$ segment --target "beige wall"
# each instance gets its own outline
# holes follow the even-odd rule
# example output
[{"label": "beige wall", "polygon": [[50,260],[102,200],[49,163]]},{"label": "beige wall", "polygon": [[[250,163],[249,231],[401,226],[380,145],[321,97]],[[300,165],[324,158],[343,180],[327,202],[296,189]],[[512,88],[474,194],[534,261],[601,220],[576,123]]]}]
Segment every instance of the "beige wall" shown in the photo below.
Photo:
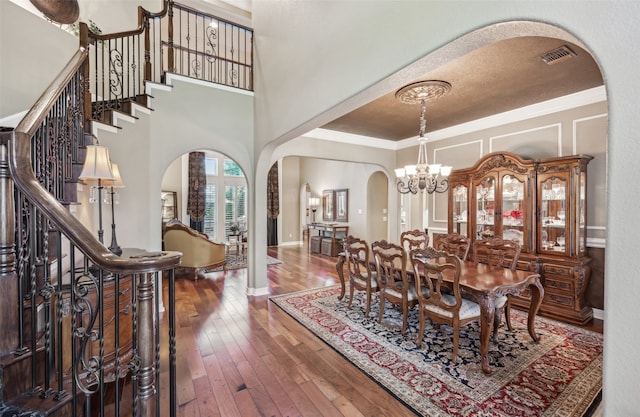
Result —
[{"label": "beige wall", "polygon": [[[282,206],[281,215],[281,220],[283,235],[282,244],[300,240],[300,234],[289,237],[285,224],[295,222],[289,219],[296,219],[296,225],[301,224],[299,195],[301,185],[308,183],[311,190],[311,196],[322,198],[322,190],[348,189],[348,222],[339,224],[345,224],[349,226],[349,233],[362,237],[368,240],[374,237],[370,232],[368,220],[373,211],[380,211],[386,206],[388,195],[385,189],[378,187],[374,197],[368,194],[370,177],[377,171],[377,175],[374,180],[376,184],[380,185],[382,181],[387,181],[383,174],[384,180],[380,179],[379,168],[370,164],[345,162],[305,157],[285,157],[282,166],[292,170],[299,169],[299,173],[291,172],[283,169],[283,181],[289,182],[288,177],[297,178],[296,186],[283,187],[283,191],[291,194],[291,202]],[[319,207],[316,213],[316,221],[322,222],[322,207]],[[293,202],[294,197],[297,202]]]},{"label": "beige wall", "polygon": [[[607,134],[608,118],[606,102],[600,102],[525,120],[512,122],[443,139],[428,142],[428,154],[431,162],[442,164],[452,166],[456,169],[471,167],[482,156],[490,152],[509,151],[530,159],[536,159],[577,154],[587,154],[595,157],[588,165],[588,235],[590,246],[604,247],[607,224],[607,185],[606,180],[607,170]],[[445,231],[447,226],[447,195],[432,195],[430,206],[429,229],[435,231]],[[398,164],[415,163],[417,156],[417,146],[398,151]]]}]

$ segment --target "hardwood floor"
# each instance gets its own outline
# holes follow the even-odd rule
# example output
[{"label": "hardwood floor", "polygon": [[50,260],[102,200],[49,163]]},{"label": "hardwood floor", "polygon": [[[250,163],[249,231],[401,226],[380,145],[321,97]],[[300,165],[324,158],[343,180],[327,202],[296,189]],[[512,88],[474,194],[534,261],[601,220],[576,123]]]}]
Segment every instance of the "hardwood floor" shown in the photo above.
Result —
[{"label": "hardwood floor", "polygon": [[[207,273],[205,278],[197,281],[182,278],[176,279],[178,387],[179,416],[198,416],[202,417],[225,416],[414,416],[412,412],[377,384],[268,300],[268,296],[246,297],[246,269]],[[269,291],[271,295],[280,294],[339,283],[335,267],[336,258],[308,254],[306,248],[298,247],[269,248],[268,254],[284,262],[268,268]]]}]

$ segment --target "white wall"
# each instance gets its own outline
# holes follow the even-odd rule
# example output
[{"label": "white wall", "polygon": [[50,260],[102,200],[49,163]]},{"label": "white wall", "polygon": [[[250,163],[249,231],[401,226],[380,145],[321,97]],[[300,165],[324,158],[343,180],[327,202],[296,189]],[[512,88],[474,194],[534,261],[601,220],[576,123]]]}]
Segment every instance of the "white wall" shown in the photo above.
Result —
[{"label": "white wall", "polygon": [[[640,344],[640,329],[635,321],[640,314],[640,303],[635,302],[640,289],[635,258],[636,240],[640,232],[640,223],[636,218],[635,200],[629,197],[629,184],[638,181],[637,157],[640,153],[640,142],[636,139],[640,124],[633,105],[640,93],[636,70],[640,63],[640,54],[634,53],[640,29],[636,21],[640,13],[640,2],[598,2],[504,1],[450,2],[446,1],[406,2],[328,2],[308,0],[302,8],[299,1],[255,2],[253,14],[257,49],[256,106],[256,146],[264,151],[257,166],[257,175],[262,175],[275,147],[264,145],[281,143],[363,104],[373,97],[392,91],[423,72],[404,67],[428,54],[430,59],[420,62],[424,69],[436,68],[439,63],[501,38],[534,34],[553,36],[577,42],[593,52],[603,71],[609,102],[608,235],[606,275],[610,278],[606,286],[605,374],[604,415],[617,416],[635,415],[640,408],[637,388],[640,383],[640,360],[635,347]],[[503,22],[523,20],[549,23],[553,27],[540,24],[514,25]],[[470,32],[487,26],[491,29],[467,36]]]}]

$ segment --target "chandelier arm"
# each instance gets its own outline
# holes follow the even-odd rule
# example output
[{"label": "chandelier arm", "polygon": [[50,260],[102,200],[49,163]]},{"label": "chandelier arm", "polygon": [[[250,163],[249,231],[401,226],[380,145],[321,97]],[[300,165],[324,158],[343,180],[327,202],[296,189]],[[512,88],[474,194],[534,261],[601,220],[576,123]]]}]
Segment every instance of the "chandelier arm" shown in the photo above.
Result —
[{"label": "chandelier arm", "polygon": [[415,190],[416,189],[411,187],[411,184],[409,180],[406,185],[401,179],[398,179],[397,183],[396,184],[397,191],[401,193],[402,194],[407,194],[411,192],[412,194],[416,194],[417,191]]},{"label": "chandelier arm", "polygon": [[435,190],[436,192],[441,193],[445,192],[449,189],[450,183],[447,177],[439,177],[437,178],[441,181],[436,181],[436,185]]}]

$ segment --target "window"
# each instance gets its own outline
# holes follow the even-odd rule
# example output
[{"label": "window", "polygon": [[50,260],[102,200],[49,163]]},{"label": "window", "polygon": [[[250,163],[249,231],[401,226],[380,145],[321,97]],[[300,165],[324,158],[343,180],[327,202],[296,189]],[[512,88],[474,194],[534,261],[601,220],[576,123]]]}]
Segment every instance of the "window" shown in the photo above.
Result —
[{"label": "window", "polygon": [[238,224],[237,225],[240,231],[246,231],[246,186],[242,185],[243,186],[232,185],[234,186],[225,186],[225,231],[228,236],[232,225]]},{"label": "window", "polygon": [[244,177],[242,170],[240,168],[235,161],[227,159],[224,159],[224,174],[225,176],[236,177]]},{"label": "window", "polygon": [[205,193],[206,193],[205,200],[205,216],[204,221],[203,232],[211,239],[216,240],[216,220],[215,222],[217,212],[216,207],[216,185],[214,184],[207,183]]},{"label": "window", "polygon": [[219,159],[215,158],[206,157],[205,160],[205,170],[206,176],[217,176],[218,174],[218,160]]},{"label": "window", "polygon": [[230,233],[232,225],[237,225],[240,231],[246,231],[247,221],[247,185],[243,172],[235,161],[226,159],[223,155],[211,152],[207,152],[205,160],[206,178],[206,201],[203,231],[211,240],[225,240]]}]

